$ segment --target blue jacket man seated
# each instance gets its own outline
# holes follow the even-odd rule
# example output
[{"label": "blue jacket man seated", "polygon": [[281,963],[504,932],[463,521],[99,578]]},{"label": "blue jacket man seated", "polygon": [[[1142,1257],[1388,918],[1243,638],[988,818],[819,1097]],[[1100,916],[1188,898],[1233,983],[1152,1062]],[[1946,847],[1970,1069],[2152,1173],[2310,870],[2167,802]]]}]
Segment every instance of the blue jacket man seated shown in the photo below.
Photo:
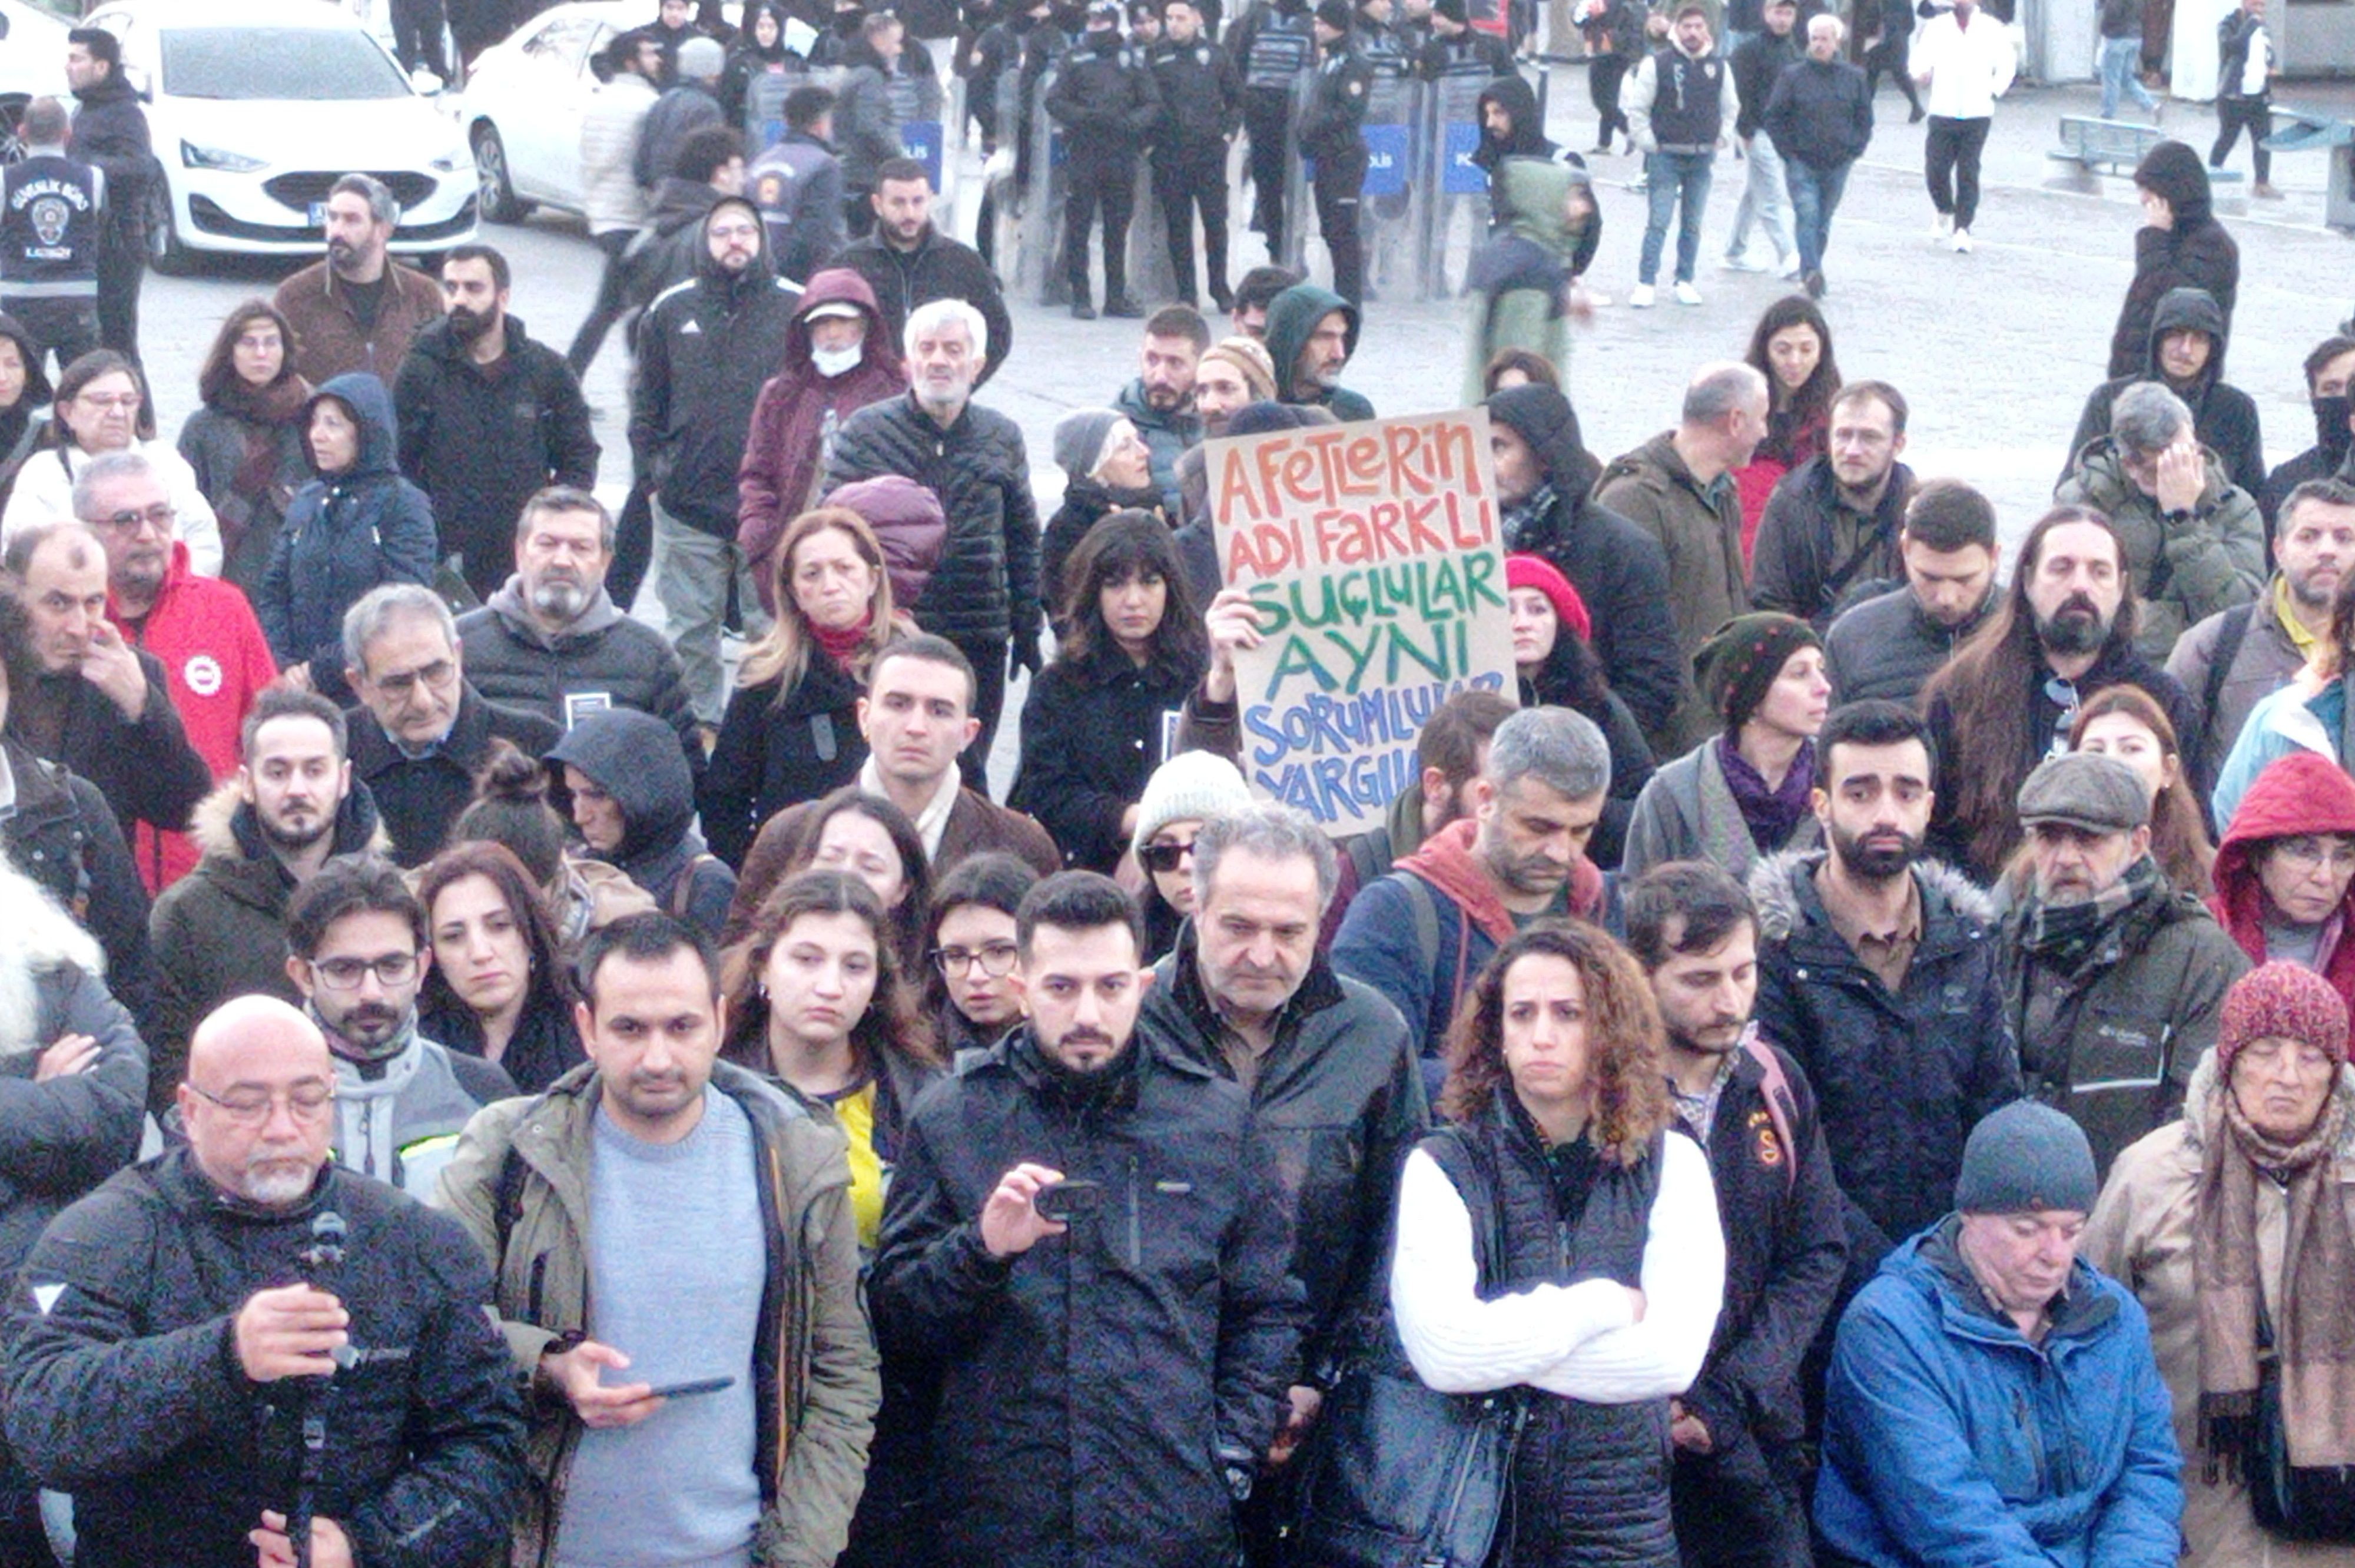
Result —
[{"label": "blue jacket man seated", "polygon": [[1824,1461],[1815,1507],[1828,1564],[2158,1568],[2176,1563],[2183,1498],[2168,1392],[2157,1370],[2145,1314],[2130,1292],[2076,1257],[2080,1235],[2098,1191],[2089,1144],[2077,1125],[2054,1108],[2023,1100],[1989,1114],[1968,1138],[1952,1214],[1898,1248],[1846,1311],[1838,1330],[1827,1387]]}]

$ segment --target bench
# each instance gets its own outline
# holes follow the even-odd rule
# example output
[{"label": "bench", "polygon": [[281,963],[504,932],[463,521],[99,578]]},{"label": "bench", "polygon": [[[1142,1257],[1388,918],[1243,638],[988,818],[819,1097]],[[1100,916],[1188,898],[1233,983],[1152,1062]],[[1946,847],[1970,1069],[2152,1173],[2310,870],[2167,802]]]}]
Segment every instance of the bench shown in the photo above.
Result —
[{"label": "bench", "polygon": [[[2152,147],[2169,135],[2163,128],[2140,123],[2106,120],[2092,116],[2063,115],[2059,119],[2060,147],[2048,152],[2049,158],[2113,174],[2130,174]],[[2242,177],[2238,170],[2210,169],[2211,181],[2235,181]]]}]

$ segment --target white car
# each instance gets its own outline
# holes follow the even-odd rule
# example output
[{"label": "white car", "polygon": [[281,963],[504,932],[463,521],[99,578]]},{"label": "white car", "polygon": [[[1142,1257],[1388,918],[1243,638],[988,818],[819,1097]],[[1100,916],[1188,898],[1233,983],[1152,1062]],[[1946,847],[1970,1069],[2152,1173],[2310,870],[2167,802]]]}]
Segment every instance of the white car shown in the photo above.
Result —
[{"label": "white car", "polygon": [[86,25],[106,27],[122,41],[125,77],[149,96],[144,109],[167,191],[150,209],[151,258],[160,271],[184,270],[199,251],[314,258],[323,252],[323,211],[333,183],[347,172],[369,172],[389,185],[402,208],[391,249],[401,253],[438,253],[475,236],[475,175],[463,137],[449,113],[404,73],[380,41],[346,10],[312,0],[124,0],[94,8]]},{"label": "white car", "polygon": [[13,161],[21,155],[15,131],[25,106],[36,96],[67,97],[69,91],[64,73],[68,30],[78,23],[79,8],[73,0],[0,0],[0,161]]},{"label": "white car", "polygon": [[552,7],[528,20],[506,40],[482,52],[470,69],[460,115],[478,178],[480,214],[488,222],[516,221],[539,204],[579,214],[585,199],[579,154],[581,123],[599,83],[591,63],[622,32],[653,21],[653,9],[643,0],[578,0]]}]

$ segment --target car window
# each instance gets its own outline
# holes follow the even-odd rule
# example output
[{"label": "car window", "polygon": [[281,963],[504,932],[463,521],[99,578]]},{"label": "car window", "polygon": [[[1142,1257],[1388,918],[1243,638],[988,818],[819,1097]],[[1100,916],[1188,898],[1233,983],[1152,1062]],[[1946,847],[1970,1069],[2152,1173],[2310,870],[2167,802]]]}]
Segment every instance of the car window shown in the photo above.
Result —
[{"label": "car window", "polygon": [[591,41],[599,31],[600,24],[593,18],[572,16],[554,22],[536,36],[526,47],[525,52],[567,73],[577,70],[582,63]]},{"label": "car window", "polygon": [[167,28],[161,35],[162,91],[168,96],[212,100],[315,101],[389,99],[410,95],[410,84],[380,48],[363,32],[334,29],[227,27]]}]

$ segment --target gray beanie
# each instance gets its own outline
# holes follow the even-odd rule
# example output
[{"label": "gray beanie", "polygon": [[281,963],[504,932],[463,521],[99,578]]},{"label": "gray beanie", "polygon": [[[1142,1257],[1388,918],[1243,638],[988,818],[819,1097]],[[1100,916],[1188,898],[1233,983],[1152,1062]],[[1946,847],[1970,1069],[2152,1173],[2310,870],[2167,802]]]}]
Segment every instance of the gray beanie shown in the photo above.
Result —
[{"label": "gray beanie", "polygon": [[677,72],[683,77],[704,80],[716,80],[722,72],[725,63],[725,50],[718,41],[707,37],[695,37],[679,44],[677,53]]},{"label": "gray beanie", "polygon": [[1215,753],[1203,750],[1180,752],[1154,771],[1141,797],[1132,847],[1140,849],[1150,842],[1154,835],[1172,822],[1202,819],[1248,808],[1253,804],[1247,785],[1236,764]]},{"label": "gray beanie", "polygon": [[1052,445],[1053,459],[1071,478],[1091,475],[1103,457],[1105,443],[1114,426],[1124,416],[1109,408],[1078,409],[1063,416],[1055,425]]},{"label": "gray beanie", "polygon": [[2050,1211],[2091,1213],[2098,1194],[2098,1181],[2088,1139],[2076,1123],[2059,1110],[2034,1101],[2021,1099],[1997,1110],[1980,1120],[1969,1135],[1955,1191],[1955,1207],[1964,1213],[2007,1214]]}]

